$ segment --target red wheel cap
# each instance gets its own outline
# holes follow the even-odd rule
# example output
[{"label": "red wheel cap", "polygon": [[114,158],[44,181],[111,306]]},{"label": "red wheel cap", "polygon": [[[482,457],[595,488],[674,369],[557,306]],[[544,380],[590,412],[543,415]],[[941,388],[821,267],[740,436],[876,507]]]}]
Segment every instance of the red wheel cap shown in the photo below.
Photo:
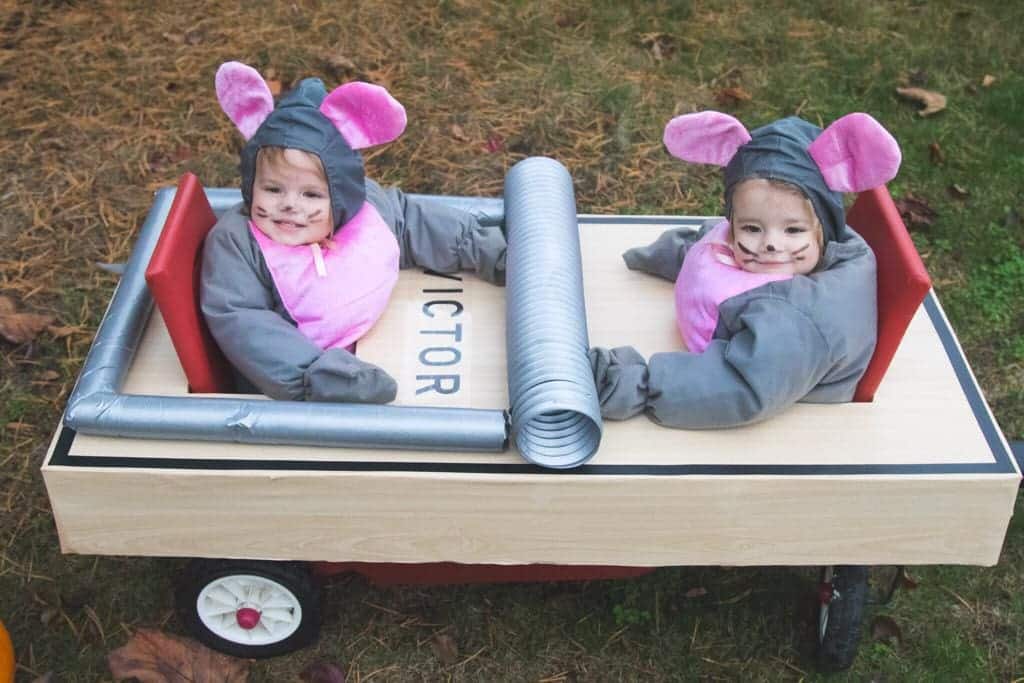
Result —
[{"label": "red wheel cap", "polygon": [[239,626],[246,630],[250,630],[256,627],[260,620],[261,616],[260,612],[250,607],[244,607],[237,610],[236,615],[236,619]]}]

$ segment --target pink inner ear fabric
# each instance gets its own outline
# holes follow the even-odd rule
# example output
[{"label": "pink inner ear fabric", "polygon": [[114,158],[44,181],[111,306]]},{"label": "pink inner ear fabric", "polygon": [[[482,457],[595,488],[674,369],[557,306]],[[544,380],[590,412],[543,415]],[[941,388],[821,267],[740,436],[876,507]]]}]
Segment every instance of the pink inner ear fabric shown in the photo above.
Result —
[{"label": "pink inner ear fabric", "polygon": [[334,125],[353,149],[359,149],[392,141],[404,131],[406,124],[406,113],[401,104],[391,96],[385,88],[368,83],[355,81],[338,87],[327,96],[321,105],[320,110]]},{"label": "pink inner ear fabric", "polygon": [[663,138],[664,145],[672,155],[689,162],[726,166],[735,154],[739,147],[750,141],[751,137],[746,128],[732,116],[717,111],[706,111],[675,117],[666,125]]},{"label": "pink inner ear fabric", "polygon": [[236,125],[245,139],[251,138],[273,110],[274,106],[273,96],[261,75],[250,66],[232,61],[220,65],[215,77],[215,88],[221,108]]},{"label": "pink inner ear fabric", "polygon": [[895,177],[901,162],[901,153],[898,144],[889,132],[870,115],[862,113],[851,113],[833,122],[808,148],[808,152],[818,166],[829,187],[833,190],[843,192],[859,192],[883,185]]}]

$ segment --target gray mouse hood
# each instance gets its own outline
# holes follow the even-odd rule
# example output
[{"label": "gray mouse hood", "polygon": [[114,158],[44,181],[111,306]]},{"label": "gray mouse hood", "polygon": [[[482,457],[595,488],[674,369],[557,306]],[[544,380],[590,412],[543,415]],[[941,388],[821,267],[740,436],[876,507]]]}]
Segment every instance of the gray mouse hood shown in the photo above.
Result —
[{"label": "gray mouse hood", "polygon": [[365,176],[362,156],[351,147],[332,122],[320,112],[319,107],[327,94],[324,84],[319,78],[306,78],[293,90],[283,97],[242,150],[240,165],[242,196],[247,208],[251,208],[252,194],[258,153],[261,148],[271,146],[300,149],[318,156],[327,177],[334,229],[348,222],[362,206],[365,200]]}]

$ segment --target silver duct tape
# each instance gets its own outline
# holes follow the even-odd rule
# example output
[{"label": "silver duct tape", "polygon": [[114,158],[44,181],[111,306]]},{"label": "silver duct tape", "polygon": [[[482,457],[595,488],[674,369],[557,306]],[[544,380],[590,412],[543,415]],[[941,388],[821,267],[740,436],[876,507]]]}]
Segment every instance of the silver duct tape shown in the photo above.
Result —
[{"label": "silver duct tape", "polygon": [[[131,256],[100,325],[65,412],[65,424],[81,433],[119,437],[372,448],[454,451],[501,451],[507,448],[509,431],[504,411],[279,401],[236,398],[143,396],[119,393],[154,305],[143,277],[176,193],[173,189],[159,190],[138,237]],[[458,205],[499,224],[503,219],[502,199],[428,196],[431,201]],[[206,190],[207,199],[217,215],[242,200],[239,190],[216,188]]]},{"label": "silver duct tape", "polygon": [[444,196],[411,194],[407,197],[423,200],[429,203],[439,203],[475,214],[481,225],[488,226],[500,225],[504,220],[504,201],[499,198],[466,197],[460,196]]},{"label": "silver duct tape", "polygon": [[602,427],[598,398],[587,353],[589,347],[584,300],[578,225],[571,177],[565,168],[552,158],[534,157],[518,162],[505,177],[506,230],[509,243],[507,258],[507,355],[512,439],[523,458],[545,467],[564,469],[579,466],[595,455],[600,442]]},{"label": "silver duct tape", "polygon": [[505,420],[502,411],[447,408],[427,408],[284,401],[268,401],[242,398],[170,397],[98,393],[77,404],[73,419],[91,429],[74,428],[90,433],[129,438],[192,440],[246,443],[453,451],[499,451],[505,448]]}]

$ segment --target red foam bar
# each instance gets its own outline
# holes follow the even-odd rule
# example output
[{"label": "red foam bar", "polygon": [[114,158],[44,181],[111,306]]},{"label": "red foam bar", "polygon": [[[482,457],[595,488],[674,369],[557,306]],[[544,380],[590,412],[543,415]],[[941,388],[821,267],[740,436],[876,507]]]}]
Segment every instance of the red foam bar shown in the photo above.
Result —
[{"label": "red foam bar", "polygon": [[213,339],[202,317],[199,305],[199,285],[203,240],[216,222],[216,217],[206,198],[202,184],[193,173],[185,173],[181,178],[166,221],[145,273],[145,278],[163,318],[187,379],[190,391],[198,393],[224,393],[233,390],[233,379],[230,366]]},{"label": "red foam bar", "polygon": [[886,187],[881,186],[861,193],[847,214],[847,222],[868,242],[875,254],[878,266],[878,339],[875,352],[855,392],[854,402],[870,402],[891,362],[911,320],[931,287],[931,280],[894,203]]}]

